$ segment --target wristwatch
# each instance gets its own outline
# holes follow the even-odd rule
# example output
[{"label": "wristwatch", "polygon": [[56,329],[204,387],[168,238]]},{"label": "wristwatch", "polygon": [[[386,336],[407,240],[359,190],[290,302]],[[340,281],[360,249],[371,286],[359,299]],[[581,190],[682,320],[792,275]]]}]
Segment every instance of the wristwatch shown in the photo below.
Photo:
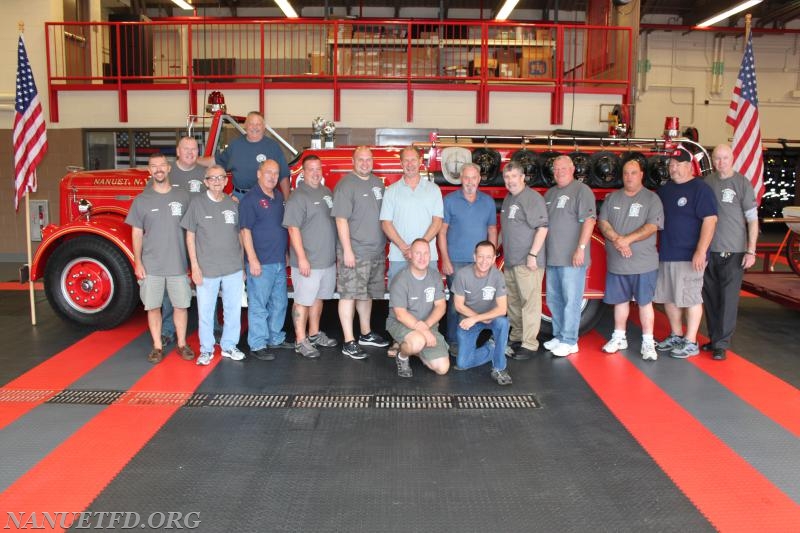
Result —
[{"label": "wristwatch", "polygon": [[582,250],[586,248],[586,245],[584,244],[579,244],[579,248]]}]

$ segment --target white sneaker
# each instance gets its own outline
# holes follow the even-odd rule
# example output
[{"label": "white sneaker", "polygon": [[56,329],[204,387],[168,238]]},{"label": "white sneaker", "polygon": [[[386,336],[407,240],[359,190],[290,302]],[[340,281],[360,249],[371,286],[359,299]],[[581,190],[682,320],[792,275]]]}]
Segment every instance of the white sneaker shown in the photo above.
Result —
[{"label": "white sneaker", "polygon": [[628,345],[627,341],[625,337],[613,337],[602,347],[602,351],[610,354],[615,353],[620,350],[627,349]]},{"label": "white sneaker", "polygon": [[569,345],[563,343],[559,343],[556,347],[551,350],[553,356],[560,357],[564,357],[578,352],[579,350],[578,344]]},{"label": "white sneaker", "polygon": [[221,353],[222,357],[225,357],[235,361],[240,361],[245,358],[245,354],[239,350],[236,346],[234,346],[228,350],[222,350]]},{"label": "white sneaker", "polygon": [[201,366],[205,366],[209,365],[212,360],[214,355],[213,352],[203,352],[196,358],[196,364]]},{"label": "white sneaker", "polygon": [[654,341],[642,341],[641,348],[640,352],[642,356],[643,360],[657,360],[658,354],[656,350]]},{"label": "white sneaker", "polygon": [[544,348],[547,350],[551,351],[557,347],[560,343],[559,339],[554,337],[550,340],[544,343],[543,344]]}]

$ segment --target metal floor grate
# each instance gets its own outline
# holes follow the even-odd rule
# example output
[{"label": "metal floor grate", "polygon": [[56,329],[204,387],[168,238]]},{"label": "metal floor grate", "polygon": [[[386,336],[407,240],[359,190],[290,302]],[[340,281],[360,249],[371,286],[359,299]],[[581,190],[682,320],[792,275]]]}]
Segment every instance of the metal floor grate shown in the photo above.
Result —
[{"label": "metal floor grate", "polygon": [[506,395],[451,395],[447,394],[419,395],[368,394],[364,395],[310,394],[285,395],[267,394],[208,393],[138,392],[102,390],[73,390],[67,389],[53,395],[53,391],[29,390],[15,390],[13,394],[0,394],[0,404],[43,400],[49,396],[45,403],[84,405],[106,405],[117,404],[146,406],[151,405],[177,405],[185,407],[217,407],[341,409],[416,409],[429,410],[452,409],[532,409],[541,407],[534,394]]}]

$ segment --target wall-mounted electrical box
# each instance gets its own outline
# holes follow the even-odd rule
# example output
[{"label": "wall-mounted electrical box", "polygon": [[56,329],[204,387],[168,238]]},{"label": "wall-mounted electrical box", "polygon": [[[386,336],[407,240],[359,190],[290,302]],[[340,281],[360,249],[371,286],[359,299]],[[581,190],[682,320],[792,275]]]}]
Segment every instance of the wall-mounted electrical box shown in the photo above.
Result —
[{"label": "wall-mounted electrical box", "polygon": [[42,240],[42,229],[49,224],[49,213],[48,200],[30,200],[30,221],[29,219],[31,240],[37,242]]}]

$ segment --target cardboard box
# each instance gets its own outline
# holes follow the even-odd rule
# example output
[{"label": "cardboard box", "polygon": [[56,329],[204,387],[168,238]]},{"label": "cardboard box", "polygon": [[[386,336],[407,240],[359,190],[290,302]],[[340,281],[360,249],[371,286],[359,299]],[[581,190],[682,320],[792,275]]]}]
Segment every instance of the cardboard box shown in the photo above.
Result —
[{"label": "cardboard box", "polygon": [[309,55],[310,67],[310,72],[314,74],[328,74],[328,58],[325,52],[316,51],[312,51]]},{"label": "cardboard box", "polygon": [[418,77],[431,77],[439,75],[439,49],[435,47],[413,47],[411,50],[411,63],[412,75]]},{"label": "cardboard box", "polygon": [[552,41],[551,32],[551,28],[537,28],[534,31],[533,39],[537,41]]},{"label": "cardboard box", "polygon": [[515,61],[516,62],[502,62],[498,64],[498,77],[503,78],[518,78],[520,70],[519,64]]},{"label": "cardboard box", "polygon": [[380,70],[381,76],[392,77],[402,77],[406,76],[408,69],[408,57],[405,51],[401,50],[384,50],[380,52]]},{"label": "cardboard box", "polygon": [[554,78],[552,48],[545,46],[537,47],[522,47],[522,56],[519,61],[520,73],[520,77],[525,78]]},{"label": "cardboard box", "polygon": [[352,75],[359,76],[380,76],[380,52],[377,50],[356,50],[352,52]]},{"label": "cardboard box", "polygon": [[352,50],[348,48],[337,48],[337,73],[340,75],[351,75],[352,71]]},{"label": "cardboard box", "polygon": [[517,58],[516,51],[512,49],[498,49],[495,54],[498,64],[503,63],[517,63]]},{"label": "cardboard box", "polygon": [[353,24],[344,24],[340,23],[335,27],[332,25],[328,26],[328,38],[333,39],[338,36],[338,40],[347,39],[351,39],[353,36]]},{"label": "cardboard box", "polygon": [[376,41],[381,39],[381,33],[375,32],[371,32],[357,31],[352,33],[352,38],[356,40],[372,41]]}]

